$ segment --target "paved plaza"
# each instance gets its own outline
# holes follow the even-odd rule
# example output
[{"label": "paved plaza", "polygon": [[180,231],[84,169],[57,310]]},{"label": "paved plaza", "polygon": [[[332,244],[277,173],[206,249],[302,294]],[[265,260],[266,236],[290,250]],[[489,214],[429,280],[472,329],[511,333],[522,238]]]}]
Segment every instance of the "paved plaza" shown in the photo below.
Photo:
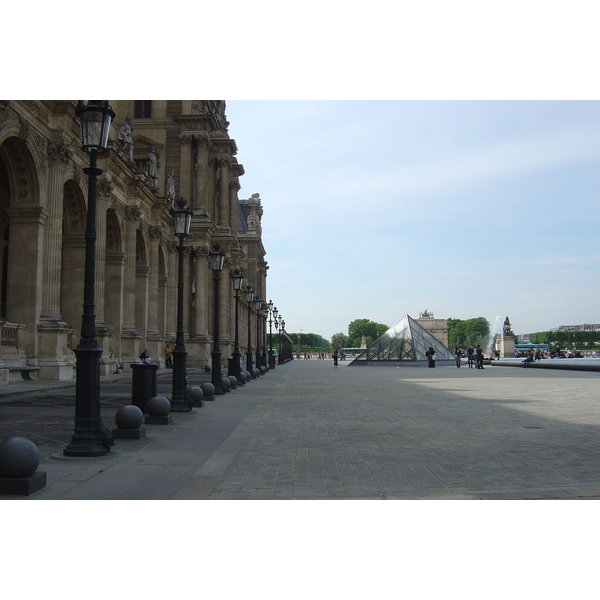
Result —
[{"label": "paved plaza", "polygon": [[[97,458],[71,458],[61,455],[73,434],[74,384],[47,384],[27,382],[3,390],[0,400],[0,438],[20,434],[37,443],[42,459],[38,470],[47,472],[47,486],[26,500],[60,499],[448,499],[600,499],[600,404],[598,396],[599,372],[489,366],[482,370],[452,367],[349,367],[343,361],[336,370],[330,360],[294,360],[190,413],[174,414],[171,425],[147,425],[147,436],[139,440],[117,440],[109,456]],[[102,422],[114,429],[114,414],[120,406],[131,403],[131,375],[124,374],[102,379]],[[159,393],[170,397],[171,371],[159,372]],[[187,383],[196,385],[207,375],[191,371]],[[2,499],[25,499],[1,495]]]}]

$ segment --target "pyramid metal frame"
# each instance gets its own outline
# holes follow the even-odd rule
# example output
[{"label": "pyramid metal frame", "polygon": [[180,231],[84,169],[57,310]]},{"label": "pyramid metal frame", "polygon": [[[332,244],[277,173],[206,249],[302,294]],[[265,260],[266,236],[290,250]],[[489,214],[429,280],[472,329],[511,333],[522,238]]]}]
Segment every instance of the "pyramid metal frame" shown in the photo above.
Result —
[{"label": "pyramid metal frame", "polygon": [[432,346],[436,352],[436,361],[454,360],[452,352],[424,328],[407,314],[351,361],[347,366],[379,363],[384,364],[428,361],[425,352]]}]

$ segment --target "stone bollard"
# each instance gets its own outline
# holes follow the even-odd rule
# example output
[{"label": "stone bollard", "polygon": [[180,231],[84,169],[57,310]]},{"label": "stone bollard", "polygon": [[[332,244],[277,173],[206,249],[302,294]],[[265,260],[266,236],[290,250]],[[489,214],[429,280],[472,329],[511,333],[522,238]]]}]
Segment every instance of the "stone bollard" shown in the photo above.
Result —
[{"label": "stone bollard", "polygon": [[143,364],[131,363],[132,373],[132,405],[139,407],[143,414],[148,414],[147,405],[150,399],[157,395],[157,377],[158,365],[154,364]]},{"label": "stone bollard", "polygon": [[115,439],[141,439],[146,437],[146,427],[142,426],[144,420],[144,416],[141,409],[137,406],[133,405],[127,405],[119,408],[115,415],[115,422],[118,429],[113,429],[112,432]]},{"label": "stone bollard", "polygon": [[229,393],[231,390],[231,382],[228,377],[223,376],[222,381],[222,386],[224,393]]},{"label": "stone bollard", "polygon": [[227,377],[229,379],[232,391],[234,389],[237,389],[237,379],[235,376],[231,375]]},{"label": "stone bollard", "polygon": [[204,400],[209,401],[215,401],[215,388],[213,384],[209,382],[205,382],[200,385],[204,395]]},{"label": "stone bollard", "polygon": [[148,415],[145,420],[146,424],[151,424],[166,425],[172,423],[172,416],[169,414],[170,410],[170,402],[166,397],[160,396],[155,396],[149,400],[147,407],[148,411]]},{"label": "stone bollard", "polygon": [[35,444],[27,438],[20,436],[12,436],[0,442],[0,494],[28,496],[46,487],[46,472],[37,471],[40,460],[39,452]]},{"label": "stone bollard", "polygon": [[198,386],[189,386],[186,391],[186,395],[188,399],[192,404],[192,406],[196,407],[200,407],[204,406],[204,399],[203,401],[204,394],[202,389]]},{"label": "stone bollard", "polygon": [[242,385],[245,385],[247,382],[247,376],[245,372],[246,371],[240,371],[240,382],[238,382]]}]

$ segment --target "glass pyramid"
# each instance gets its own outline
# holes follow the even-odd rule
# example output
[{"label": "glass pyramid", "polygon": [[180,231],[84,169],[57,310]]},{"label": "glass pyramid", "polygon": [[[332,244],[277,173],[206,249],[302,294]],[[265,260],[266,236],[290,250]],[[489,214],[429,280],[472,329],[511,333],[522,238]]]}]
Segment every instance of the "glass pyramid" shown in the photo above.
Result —
[{"label": "glass pyramid", "polygon": [[374,363],[417,361],[427,361],[426,353],[429,347],[433,347],[436,351],[436,361],[454,359],[452,352],[431,334],[408,315],[405,315],[352,361],[347,366]]}]

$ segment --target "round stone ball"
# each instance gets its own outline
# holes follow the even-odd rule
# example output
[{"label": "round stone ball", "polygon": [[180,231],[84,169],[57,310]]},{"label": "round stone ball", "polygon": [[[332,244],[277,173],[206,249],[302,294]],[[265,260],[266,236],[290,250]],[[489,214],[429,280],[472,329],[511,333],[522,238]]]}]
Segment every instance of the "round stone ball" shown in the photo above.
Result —
[{"label": "round stone ball", "polygon": [[231,383],[228,377],[223,377],[222,380],[222,386],[225,392],[226,392],[230,391],[231,387]]},{"label": "round stone ball", "polygon": [[149,400],[147,406],[148,414],[151,416],[163,417],[168,415],[170,411],[170,404],[169,400],[165,397],[161,396],[155,396]]},{"label": "round stone ball", "polygon": [[260,372],[258,368],[254,367],[252,370],[253,374],[255,377],[259,377],[260,376]]},{"label": "round stone ball", "polygon": [[250,381],[251,377],[251,373],[250,372],[246,370],[245,373],[246,373],[247,381]]},{"label": "round stone ball", "polygon": [[189,386],[186,391],[186,395],[189,400],[193,402],[198,402],[202,401],[204,394],[202,389],[198,386]]},{"label": "round stone ball", "polygon": [[143,414],[139,407],[135,405],[125,405],[118,409],[115,415],[115,423],[119,429],[139,429],[143,422],[144,418]]},{"label": "round stone ball", "polygon": [[265,366],[262,366],[261,365],[260,370],[263,375],[266,374],[267,370]]},{"label": "round stone ball", "polygon": [[13,436],[3,440],[0,444],[0,477],[11,478],[22,478],[34,475],[39,465],[40,459],[39,451],[34,443],[27,438],[20,436]]},{"label": "round stone ball", "polygon": [[209,382],[205,382],[200,385],[200,387],[203,392],[204,396],[213,396],[215,392],[215,388],[213,384]]},{"label": "round stone ball", "polygon": [[241,371],[240,374],[240,381],[243,383],[245,383],[247,379],[247,375],[246,375],[245,371]]},{"label": "round stone ball", "polygon": [[229,380],[232,388],[234,388],[236,387],[238,382],[236,377],[232,375],[231,375],[227,377]]}]

